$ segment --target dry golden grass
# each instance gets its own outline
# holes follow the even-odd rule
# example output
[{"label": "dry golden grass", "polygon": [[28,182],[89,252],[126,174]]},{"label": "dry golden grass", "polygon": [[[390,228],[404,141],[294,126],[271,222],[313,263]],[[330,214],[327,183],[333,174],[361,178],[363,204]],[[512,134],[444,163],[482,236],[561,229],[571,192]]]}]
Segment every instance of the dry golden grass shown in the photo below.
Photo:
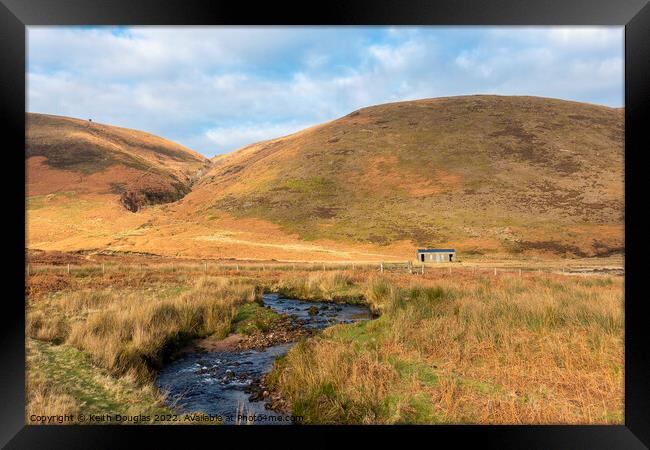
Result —
[{"label": "dry golden grass", "polygon": [[278,292],[287,297],[292,298],[322,300],[343,301],[347,302],[356,301],[362,301],[363,298],[354,286],[352,275],[348,272],[342,271],[331,271],[329,272],[315,272],[301,275],[285,276],[269,288],[273,291]]},{"label": "dry golden grass", "polygon": [[580,279],[559,276],[491,277],[458,276],[407,284],[398,279],[376,278],[368,282],[366,299],[384,314],[374,322],[333,328],[324,332],[322,336],[292,349],[271,376],[274,386],[293,403],[293,413],[303,415],[312,423],[495,423],[503,424],[544,423],[623,423],[623,293],[621,281],[606,278]]},{"label": "dry golden grass", "polygon": [[[101,271],[91,267],[75,269],[69,274],[47,270],[31,276],[27,306],[28,336],[60,344],[50,347],[73,361],[86,354],[96,369],[89,367],[85,371],[106,370],[109,376],[152,389],[151,376],[168,352],[193,338],[210,334],[226,335],[237,306],[254,300],[264,288],[300,298],[363,301],[382,316],[361,324],[336,326],[294,347],[272,373],[269,381],[292,405],[293,413],[312,423],[622,423],[623,414],[623,279],[617,277],[501,272],[496,276],[490,271],[427,269],[425,276],[372,270],[320,271],[316,265],[294,266],[224,268],[203,274],[200,266],[159,264],[141,270],[139,264],[122,272]],[[46,389],[36,381],[31,403],[63,411],[76,405],[84,411],[89,408],[79,399],[87,394],[54,384]],[[153,394],[140,401],[133,411],[160,400]],[[31,364],[38,371],[44,366]]]},{"label": "dry golden grass", "polygon": [[[183,180],[205,165],[206,158],[184,146],[145,132],[113,126],[63,116],[29,113],[26,116],[26,148],[28,157],[44,157],[48,166],[58,169],[75,171],[82,175],[95,173],[118,164],[143,171],[156,172],[160,175],[167,173]],[[77,178],[83,184],[83,176]],[[115,182],[128,180],[115,179]],[[140,177],[146,174],[141,172]]]},{"label": "dry golden grass", "polygon": [[[52,345],[44,342],[28,339],[26,343],[27,356],[26,399],[26,422],[31,423],[60,424],[78,423],[78,414],[114,415],[118,414],[135,416],[140,415],[165,414],[171,412],[164,404],[164,398],[153,385],[140,383],[132,373],[118,377],[112,376],[104,369],[93,364],[87,354],[67,345]],[[63,415],[72,415],[64,418]]]},{"label": "dry golden grass", "polygon": [[64,342],[91,355],[95,363],[116,375],[133,374],[140,381],[148,381],[153,369],[159,366],[167,355],[192,339],[209,335],[225,336],[230,331],[230,323],[239,304],[254,301],[260,294],[259,288],[250,283],[216,277],[200,277],[184,290],[173,288],[157,292],[151,289],[117,288],[110,287],[96,288],[90,287],[33,303],[27,314],[27,335],[33,338],[59,343]]},{"label": "dry golden grass", "polygon": [[80,409],[80,404],[73,396],[67,393],[58,385],[47,378],[45,373],[32,371],[28,376],[26,382],[27,403],[26,408],[27,422],[35,422],[29,418],[34,415],[47,416],[76,415]]}]

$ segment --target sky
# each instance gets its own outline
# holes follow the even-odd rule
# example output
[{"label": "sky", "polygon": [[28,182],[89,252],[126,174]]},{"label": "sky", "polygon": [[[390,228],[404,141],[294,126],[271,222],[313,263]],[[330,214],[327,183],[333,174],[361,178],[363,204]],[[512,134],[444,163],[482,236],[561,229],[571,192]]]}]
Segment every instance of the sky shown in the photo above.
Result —
[{"label": "sky", "polygon": [[619,107],[624,106],[624,27],[178,27],[29,27],[27,39],[27,111],[76,117],[146,131],[177,142],[210,157],[266,139],[282,136],[347,114],[362,107],[389,102],[436,97],[477,94],[530,95],[565,99]]}]

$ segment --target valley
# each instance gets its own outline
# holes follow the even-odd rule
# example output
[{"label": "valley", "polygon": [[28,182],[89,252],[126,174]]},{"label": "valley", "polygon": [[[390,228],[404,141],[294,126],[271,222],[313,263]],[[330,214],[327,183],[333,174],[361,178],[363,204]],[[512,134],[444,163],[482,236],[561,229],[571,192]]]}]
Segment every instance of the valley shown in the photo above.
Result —
[{"label": "valley", "polygon": [[[471,95],[400,102],[362,108],[341,118],[209,159],[181,145],[147,133],[78,119],[31,113],[26,118],[26,280],[27,423],[41,423],[43,417],[66,415],[73,424],[89,413],[107,423],[119,415],[121,423],[259,424],[259,418],[309,424],[620,424],[624,423],[624,172],[623,109],[530,96]],[[435,263],[415,260],[417,247],[454,248],[454,262]]]},{"label": "valley", "polygon": [[28,119],[26,217],[29,248],[52,251],[102,251],[148,253],[169,257],[303,261],[373,261],[410,259],[417,246],[455,247],[464,256],[492,258],[589,258],[622,254],[624,241],[623,116],[621,109],[532,97],[466,96],[372,106],[292,135],[252,145],[210,161],[183,147],[143,133],[71,119],[32,115]]}]

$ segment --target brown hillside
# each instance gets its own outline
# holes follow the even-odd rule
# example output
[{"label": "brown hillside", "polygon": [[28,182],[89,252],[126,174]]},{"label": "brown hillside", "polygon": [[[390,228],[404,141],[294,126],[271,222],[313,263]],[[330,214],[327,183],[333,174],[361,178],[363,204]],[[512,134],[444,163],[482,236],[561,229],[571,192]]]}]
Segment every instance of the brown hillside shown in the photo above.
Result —
[{"label": "brown hillside", "polygon": [[28,113],[26,120],[26,141],[27,191],[29,197],[66,194],[75,197],[92,194],[108,196],[106,201],[119,200],[123,206],[131,211],[137,211],[144,205],[176,201],[188,192],[197,173],[209,165],[208,160],[197,153],[180,145],[148,133],[65,117]]},{"label": "brown hillside", "polygon": [[215,162],[211,170],[197,184],[191,192],[173,208],[177,217],[200,221],[210,216],[263,220],[276,224],[282,232],[299,236],[302,240],[320,240],[385,246],[407,241],[413,245],[454,246],[466,253],[541,253],[582,256],[607,255],[623,251],[624,196],[623,191],[623,110],[588,104],[534,97],[466,96],[404,102],[363,108],[337,120],[288,136],[248,146]]}]

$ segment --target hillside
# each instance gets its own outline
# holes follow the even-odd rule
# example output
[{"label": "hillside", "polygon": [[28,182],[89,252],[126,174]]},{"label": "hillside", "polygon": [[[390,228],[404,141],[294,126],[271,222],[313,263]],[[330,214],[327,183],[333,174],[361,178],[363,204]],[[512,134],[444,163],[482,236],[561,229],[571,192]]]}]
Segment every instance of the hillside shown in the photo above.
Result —
[{"label": "hillside", "polygon": [[179,257],[304,260],[388,260],[412,258],[415,246],[456,247],[462,258],[479,255],[514,257],[587,257],[620,254],[624,249],[623,109],[534,97],[468,96],[422,100],[372,106],[292,135],[257,143],[210,161],[185,147],[146,133],[61,117],[29,113],[26,142],[28,247],[32,249],[72,251],[87,250],[146,253]]},{"label": "hillside", "polygon": [[624,145],[623,109],[534,97],[466,96],[395,103],[363,108],[337,120],[284,137],[251,145],[215,161],[211,170],[196,183],[192,191],[172,208],[174,217],[200,222],[228,217],[237,220],[257,220],[277,225],[279,232],[306,240],[369,245],[380,249],[401,244],[404,249],[422,245],[455,247],[465,254],[503,253],[573,256],[604,256],[623,251],[624,197],[623,167]]},{"label": "hillside", "polygon": [[176,201],[189,192],[197,172],[209,165],[208,160],[197,153],[178,144],[147,133],[65,117],[29,113],[26,119],[26,141],[27,189],[28,197],[65,195],[77,197],[90,194],[105,195],[118,200],[124,208],[134,212],[147,205]]}]

